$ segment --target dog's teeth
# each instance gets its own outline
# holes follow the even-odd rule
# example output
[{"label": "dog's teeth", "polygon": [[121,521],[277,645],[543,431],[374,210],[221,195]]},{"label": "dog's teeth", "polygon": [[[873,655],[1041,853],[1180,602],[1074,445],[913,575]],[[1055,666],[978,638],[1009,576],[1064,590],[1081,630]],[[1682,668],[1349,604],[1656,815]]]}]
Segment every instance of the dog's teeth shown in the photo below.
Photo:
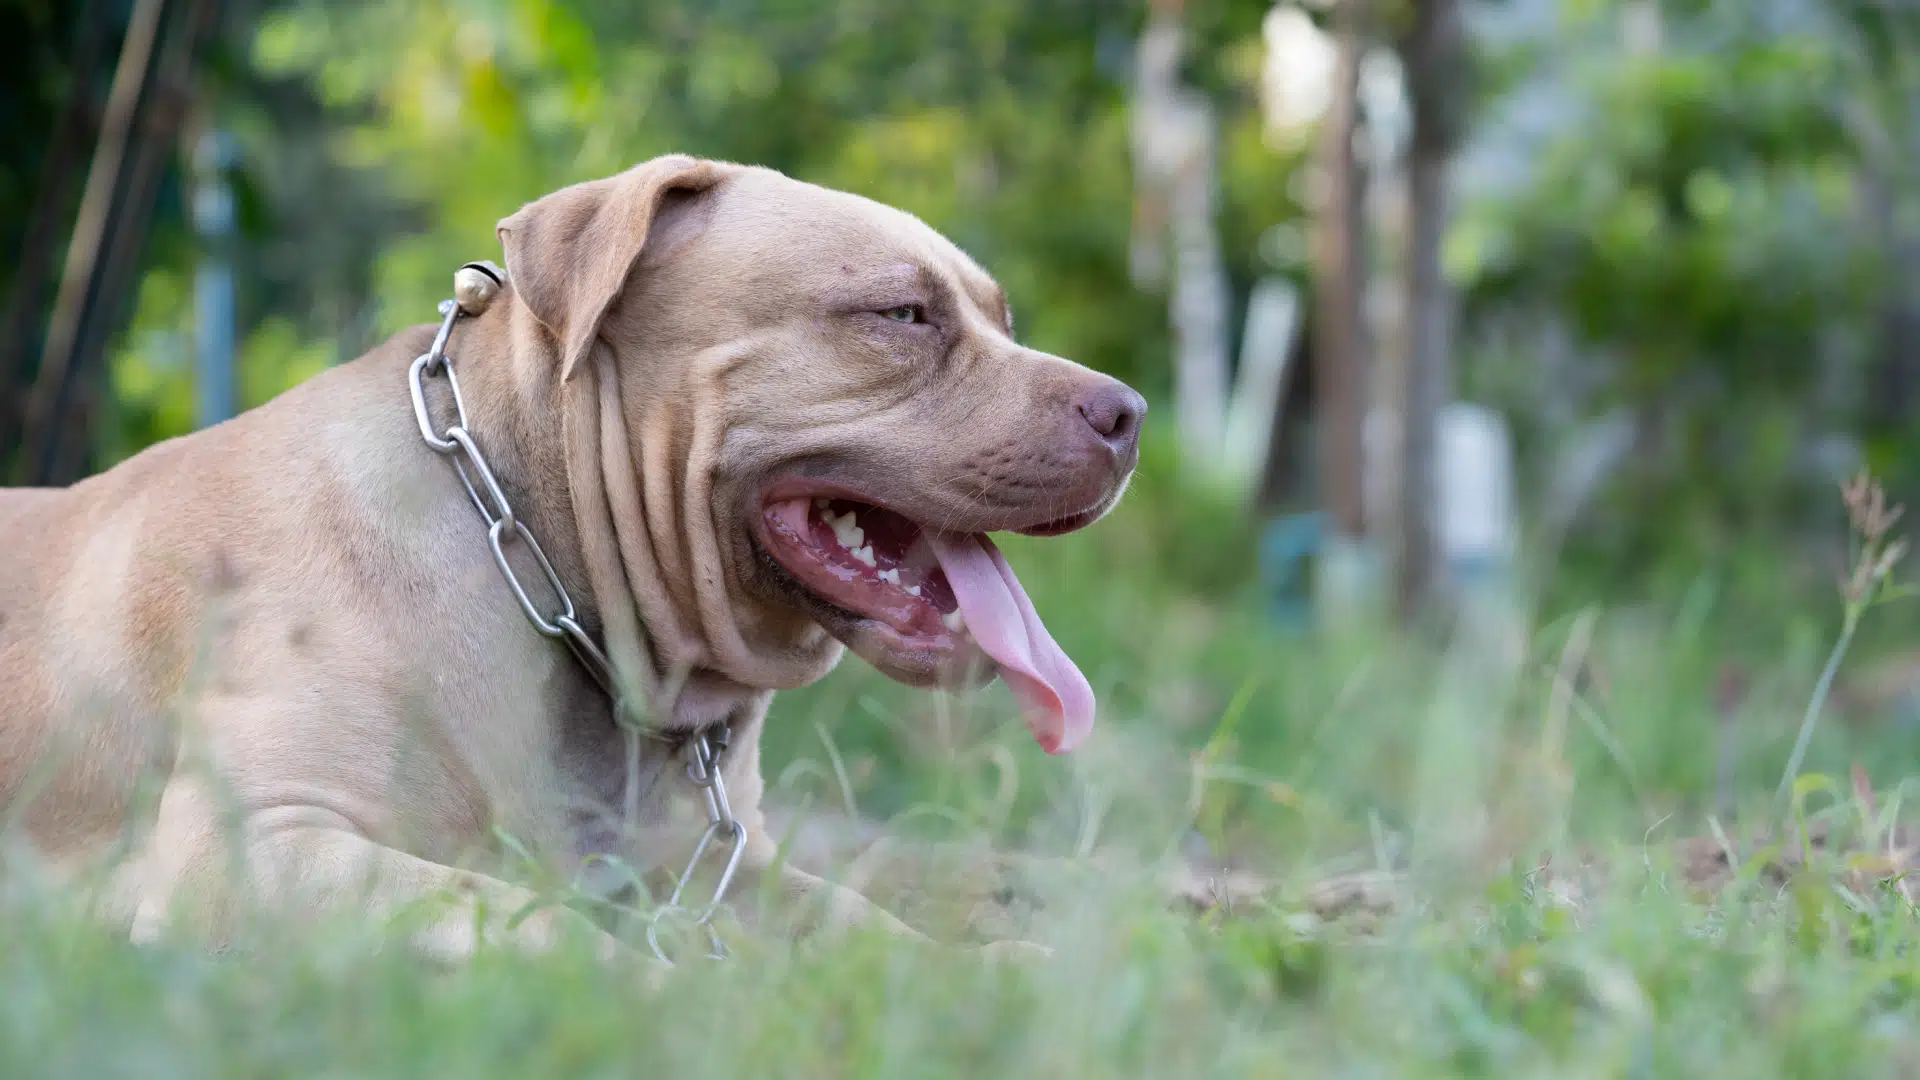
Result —
[{"label": "dog's teeth", "polygon": [[899,573],[897,569],[888,569],[890,570],[880,571],[877,576],[883,581],[899,586]]},{"label": "dog's teeth", "polygon": [[865,541],[864,531],[856,524],[854,516],[850,513],[836,518],[829,517],[829,522],[840,545],[850,550],[863,546]]},{"label": "dog's teeth", "polygon": [[[905,590],[910,596],[919,597],[921,594],[921,589],[919,585],[906,586]],[[895,583],[897,584],[898,580],[897,571],[895,571]]]},{"label": "dog's teeth", "polygon": [[944,614],[942,618],[943,624],[952,632],[957,634],[965,631],[964,617],[959,610]]},{"label": "dog's teeth", "polygon": [[877,562],[870,546],[863,546],[851,549],[851,553],[855,559],[870,567],[876,566]]},{"label": "dog's teeth", "polygon": [[813,501],[813,505],[818,509],[825,510],[830,506],[830,500],[823,497],[816,497]]}]

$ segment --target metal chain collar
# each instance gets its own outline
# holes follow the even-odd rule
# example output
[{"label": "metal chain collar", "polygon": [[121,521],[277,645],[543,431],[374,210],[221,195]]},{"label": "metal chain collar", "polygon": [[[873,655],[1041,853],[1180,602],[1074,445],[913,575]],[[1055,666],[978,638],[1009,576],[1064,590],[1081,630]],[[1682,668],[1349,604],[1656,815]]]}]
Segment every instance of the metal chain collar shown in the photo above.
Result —
[{"label": "metal chain collar", "polygon": [[[541,635],[563,641],[613,703],[616,721],[632,735],[635,722],[616,686],[613,669],[604,652],[577,620],[575,604],[543,549],[511,505],[471,431],[452,358],[445,353],[455,324],[463,316],[479,316],[505,284],[504,272],[489,263],[468,263],[455,274],[455,297],[438,305],[443,320],[428,352],[415,359],[408,370],[409,388],[419,430],[428,447],[449,459],[488,529],[488,542],[497,565],[528,620]],[[728,955],[713,923],[745,853],[746,829],[732,814],[720,768],[730,741],[731,728],[726,723],[686,740],[688,778],[703,793],[710,821],[666,904],[655,909],[648,922],[647,941],[658,959],[672,965],[658,938],[663,920],[687,917],[708,936],[710,958],[720,959]],[[725,838],[731,847],[709,902],[696,912],[681,905],[685,888],[717,840]],[[507,555],[515,544],[525,546],[542,572],[559,608],[556,614],[543,615]],[[456,422],[443,430],[437,429],[426,400],[425,379],[443,374],[451,392]],[[629,800],[635,798],[633,769],[628,770]]]}]

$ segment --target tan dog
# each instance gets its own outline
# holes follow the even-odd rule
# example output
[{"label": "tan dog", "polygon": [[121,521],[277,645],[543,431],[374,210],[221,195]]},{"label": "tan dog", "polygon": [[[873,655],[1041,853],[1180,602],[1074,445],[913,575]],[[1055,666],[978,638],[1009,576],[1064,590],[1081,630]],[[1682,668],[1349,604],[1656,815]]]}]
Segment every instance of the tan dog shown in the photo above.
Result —
[{"label": "tan dog", "polygon": [[[784,895],[817,901],[815,926],[873,921],[914,933],[855,894],[783,865],[761,820],[758,737],[771,692],[821,679],[847,646],[890,676],[922,686],[998,669],[1048,751],[1068,750],[1092,724],[1092,692],[1048,636],[985,532],[1061,533],[1095,521],[1117,500],[1133,467],[1144,401],[1118,381],[1015,343],[1004,294],[970,258],[909,214],[757,169],[671,156],[539,199],[500,223],[510,284],[479,317],[458,320],[449,344],[473,432],[501,485],[656,731],[630,756],[607,697],[565,647],[535,631],[496,566],[485,526],[449,461],[426,446],[409,394],[409,366],[436,329],[419,327],[231,422],[159,445],[66,491],[0,491],[0,808],[43,861],[68,878],[101,868],[130,835],[132,855],[108,876],[109,913],[144,939],[181,913],[217,934],[233,877],[285,910],[365,909],[384,917],[434,895],[458,900],[412,937],[426,955],[459,961],[484,933],[543,948],[570,924],[600,936],[586,919],[555,907],[509,927],[527,891],[461,866],[495,845],[496,826],[569,873],[591,852],[673,870],[705,822],[677,741],[730,723],[724,774],[746,836],[746,875],[778,867]],[[557,604],[523,545],[506,544],[538,607]]]}]

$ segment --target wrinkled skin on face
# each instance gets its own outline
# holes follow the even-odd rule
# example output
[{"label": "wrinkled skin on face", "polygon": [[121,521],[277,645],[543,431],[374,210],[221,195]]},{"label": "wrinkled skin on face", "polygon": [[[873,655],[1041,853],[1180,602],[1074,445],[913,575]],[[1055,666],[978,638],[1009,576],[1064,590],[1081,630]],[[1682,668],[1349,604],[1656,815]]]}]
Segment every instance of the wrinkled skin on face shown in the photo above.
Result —
[{"label": "wrinkled skin on face", "polygon": [[[802,671],[831,658],[828,634],[895,679],[918,685],[951,684],[999,670],[1020,695],[1072,712],[1075,692],[1051,684],[1083,679],[1057,651],[985,534],[1003,530],[1050,536],[1091,524],[1118,501],[1134,468],[1144,401],[1125,384],[1077,364],[1018,344],[1005,293],[983,269],[945,238],[909,214],[855,196],[814,187],[765,170],[729,166],[720,181],[702,190],[666,192],[627,287],[607,313],[599,338],[613,345],[619,395],[663,583],[704,628],[712,651],[724,657],[728,638],[763,667]],[[1035,727],[1049,750],[1078,739]]]}]

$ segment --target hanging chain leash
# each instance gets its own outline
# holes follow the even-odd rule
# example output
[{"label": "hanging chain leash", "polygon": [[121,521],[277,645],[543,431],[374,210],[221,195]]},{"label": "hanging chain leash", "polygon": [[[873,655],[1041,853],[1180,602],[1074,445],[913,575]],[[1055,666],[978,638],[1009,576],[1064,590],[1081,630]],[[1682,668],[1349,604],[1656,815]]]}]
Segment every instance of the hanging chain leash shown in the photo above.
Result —
[{"label": "hanging chain leash", "polygon": [[[611,701],[616,721],[624,728],[636,723],[623,699],[605,653],[578,620],[572,598],[532,532],[515,511],[472,433],[452,358],[446,352],[456,321],[483,313],[505,284],[505,272],[489,262],[466,263],[455,275],[455,297],[439,304],[442,321],[428,352],[413,360],[407,378],[415,416],[424,442],[437,453],[449,458],[487,529],[488,542],[495,561],[524,614],[539,634],[564,643]],[[724,724],[686,740],[688,778],[703,794],[708,814],[707,826],[666,904],[656,908],[647,922],[647,941],[658,960],[673,964],[659,940],[660,929],[666,921],[688,921],[707,935],[710,958],[723,959],[727,954],[714,923],[746,849],[746,832],[731,811],[721,767],[730,742],[731,728]],[[695,912],[681,905],[684,891],[717,840],[729,844],[729,851],[710,900]],[[557,601],[554,613],[545,615],[508,557],[515,545],[526,548]],[[444,375],[452,399],[455,423],[443,429],[437,427],[427,400],[426,379]]]}]

